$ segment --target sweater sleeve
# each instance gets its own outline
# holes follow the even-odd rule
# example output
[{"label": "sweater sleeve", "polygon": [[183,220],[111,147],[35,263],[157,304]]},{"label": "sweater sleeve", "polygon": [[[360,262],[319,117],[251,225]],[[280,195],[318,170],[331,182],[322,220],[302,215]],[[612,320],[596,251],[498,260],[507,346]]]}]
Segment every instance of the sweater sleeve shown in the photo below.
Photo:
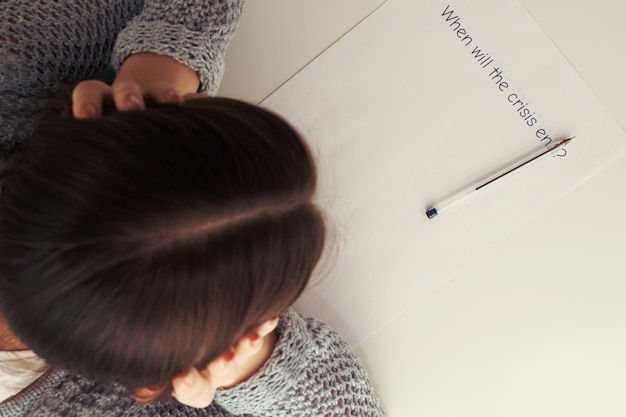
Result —
[{"label": "sweater sleeve", "polygon": [[111,65],[118,71],[123,62],[129,55],[144,52],[150,52],[171,57],[198,72],[201,84],[199,91],[206,92],[212,95],[216,93],[224,71],[224,60],[226,49],[236,30],[242,11],[244,0],[145,0],[143,11],[131,21],[118,35],[113,52]]}]

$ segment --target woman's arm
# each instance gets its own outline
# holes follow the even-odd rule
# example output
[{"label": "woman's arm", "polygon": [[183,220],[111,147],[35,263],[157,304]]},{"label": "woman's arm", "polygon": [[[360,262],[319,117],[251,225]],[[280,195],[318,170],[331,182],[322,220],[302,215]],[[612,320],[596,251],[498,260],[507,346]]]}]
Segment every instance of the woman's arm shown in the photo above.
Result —
[{"label": "woman's arm", "polygon": [[142,13],[133,19],[118,35],[112,56],[112,64],[118,73],[111,87],[90,80],[79,85],[73,95],[73,112],[76,117],[88,117],[99,116],[106,101],[112,102],[118,110],[144,108],[144,96],[159,102],[181,102],[180,97],[187,93],[200,91],[215,95],[223,74],[225,51],[237,27],[242,11],[244,0],[146,0]]}]

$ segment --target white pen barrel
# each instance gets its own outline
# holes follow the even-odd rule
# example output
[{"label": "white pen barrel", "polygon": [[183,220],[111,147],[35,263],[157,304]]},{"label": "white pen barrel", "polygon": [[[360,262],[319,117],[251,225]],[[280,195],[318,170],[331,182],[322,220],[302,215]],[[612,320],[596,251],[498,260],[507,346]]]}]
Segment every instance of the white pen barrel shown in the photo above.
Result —
[{"label": "white pen barrel", "polygon": [[486,178],[479,183],[463,190],[444,200],[426,211],[427,218],[432,218],[444,211],[464,201],[479,191],[484,189],[512,173],[517,172],[526,167],[539,161],[555,155],[558,149],[570,142],[573,138],[569,138],[560,142],[554,147],[547,149],[542,149],[511,165]]},{"label": "white pen barrel", "polygon": [[435,206],[429,209],[426,213],[429,218],[432,218],[444,211],[464,201],[469,198],[477,192],[475,186],[467,188],[440,202]]}]

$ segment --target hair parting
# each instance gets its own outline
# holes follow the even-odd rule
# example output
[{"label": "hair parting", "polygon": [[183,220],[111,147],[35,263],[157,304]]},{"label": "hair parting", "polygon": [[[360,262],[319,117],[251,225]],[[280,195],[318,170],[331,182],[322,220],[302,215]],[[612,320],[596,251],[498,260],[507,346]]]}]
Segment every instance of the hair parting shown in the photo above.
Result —
[{"label": "hair parting", "polygon": [[298,133],[279,116],[256,106],[229,99],[210,98],[191,101],[182,106],[161,106],[142,111],[114,113],[98,119],[49,119],[25,148],[15,172],[5,180],[0,198],[0,307],[15,334],[49,363],[100,381],[116,381],[133,390],[138,401],[149,402],[171,396],[171,379],[192,367],[204,367],[256,326],[286,310],[304,290],[322,252],[327,231],[322,213],[312,201],[316,185],[316,167],[310,151]]}]

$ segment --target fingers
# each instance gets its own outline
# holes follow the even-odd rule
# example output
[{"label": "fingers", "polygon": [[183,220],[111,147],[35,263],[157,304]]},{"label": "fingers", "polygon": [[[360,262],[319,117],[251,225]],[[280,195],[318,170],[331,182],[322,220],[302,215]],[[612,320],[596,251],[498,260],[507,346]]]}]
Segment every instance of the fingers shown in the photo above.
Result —
[{"label": "fingers", "polygon": [[275,330],[277,327],[279,322],[279,318],[280,317],[276,316],[258,326],[256,330],[261,337],[263,337]]},{"label": "fingers", "polygon": [[263,345],[263,341],[262,338],[257,331],[252,331],[247,335],[242,338],[239,342],[233,349],[234,353],[240,361],[245,361],[252,357],[260,351]]},{"label": "fingers", "polygon": [[144,92],[144,98],[147,100],[163,104],[167,103],[172,104],[184,104],[184,97],[180,95],[178,91],[168,84],[163,82],[159,82],[150,85]]},{"label": "fingers", "polygon": [[112,96],[115,107],[118,111],[139,110],[144,109],[145,105],[143,97],[143,91],[138,83],[131,81],[121,81],[119,82],[114,82],[112,86]]},{"label": "fingers", "polygon": [[173,391],[173,395],[176,400],[182,404],[197,408],[203,408],[208,406],[213,400],[217,388],[229,385],[235,380],[236,372],[236,362],[234,359],[234,351],[228,350],[209,364],[206,369],[199,371],[195,368],[192,368],[185,373],[175,377],[172,381]]},{"label": "fingers", "polygon": [[143,90],[140,85],[132,81],[113,82],[112,91],[113,100],[118,111],[137,110],[146,108],[146,102],[152,102],[162,104],[183,104],[184,100],[175,88],[164,82],[159,82],[151,84]]},{"label": "fingers", "polygon": [[209,376],[210,374],[214,381],[218,382],[220,386],[228,385],[234,375],[236,363],[234,360],[234,351],[228,350],[219,357],[210,362],[205,371]]},{"label": "fingers", "polygon": [[115,82],[110,86],[98,80],[87,80],[79,83],[72,92],[72,112],[75,118],[99,117],[108,111],[115,109],[119,111],[140,110],[146,108],[146,101],[164,104],[182,104],[185,100],[171,85],[162,82],[154,83],[144,89],[137,83],[133,81],[123,81]]},{"label": "fingers", "polygon": [[197,99],[208,98],[209,96],[205,93],[188,93],[183,96],[183,99],[185,102]]},{"label": "fingers", "polygon": [[185,405],[197,408],[203,408],[208,406],[213,400],[217,388],[228,385],[234,381],[236,374],[236,362],[234,359],[234,351],[228,350],[211,362],[206,369],[199,371],[195,368],[192,368],[185,373],[176,377],[172,380],[173,394],[177,401]]},{"label": "fingers", "polygon": [[98,80],[87,80],[79,83],[74,89],[72,93],[72,112],[75,118],[82,118],[99,117],[113,106],[119,111],[144,109],[145,105],[142,97],[143,93],[138,84],[133,82],[120,82],[110,86]]},{"label": "fingers", "polygon": [[242,377],[242,372],[247,375],[248,361],[253,354],[239,343],[236,347],[232,347],[227,350],[218,357],[209,363],[204,372],[209,375],[215,386],[220,387],[231,388],[248,377]]},{"label": "fingers", "polygon": [[264,347],[268,345],[263,341],[276,329],[279,319],[275,317],[256,327],[238,341],[236,345],[229,348],[200,371],[194,368],[185,373],[174,378],[172,382],[174,391],[173,395],[180,403],[190,406],[199,408],[208,406],[213,399],[217,388],[222,387],[229,388],[249,378],[265,361],[258,363],[259,355],[264,355]]},{"label": "fingers", "polygon": [[239,341],[230,351],[237,361],[241,363],[245,362],[249,359],[258,354],[263,348],[263,342],[264,338],[276,329],[279,321],[279,317],[274,317],[258,326],[243,337]]},{"label": "fingers", "polygon": [[97,117],[101,116],[104,102],[106,97],[110,97],[111,87],[101,81],[93,80],[87,80],[79,83],[72,92],[72,112],[75,118],[82,118]]},{"label": "fingers", "polygon": [[215,388],[205,373],[200,373],[196,368],[192,368],[185,373],[174,378],[172,382],[173,388],[173,395],[179,403],[192,407],[199,408],[204,408],[210,405],[213,400],[215,393]]}]

